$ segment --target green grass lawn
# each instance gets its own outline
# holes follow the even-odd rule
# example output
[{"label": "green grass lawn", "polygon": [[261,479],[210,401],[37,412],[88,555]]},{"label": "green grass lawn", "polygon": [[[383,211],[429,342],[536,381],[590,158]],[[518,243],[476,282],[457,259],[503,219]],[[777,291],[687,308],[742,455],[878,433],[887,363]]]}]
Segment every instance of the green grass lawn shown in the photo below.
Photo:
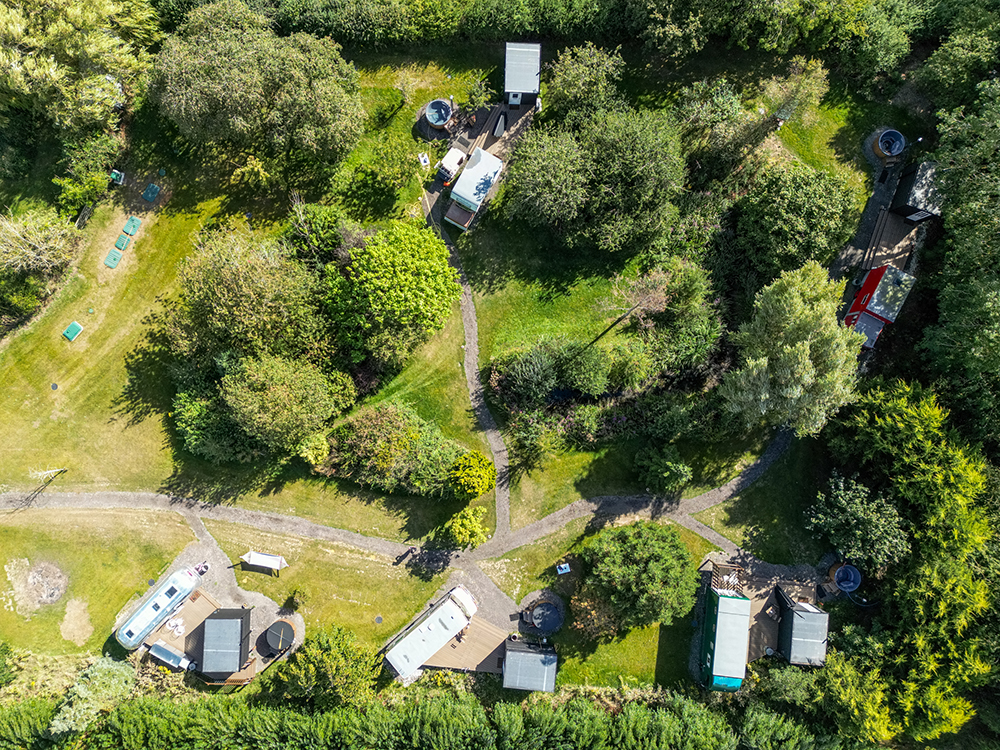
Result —
[{"label": "green grass lawn", "polygon": [[[560,654],[558,685],[587,684],[597,686],[656,684],[667,686],[686,681],[690,639],[693,632],[691,615],[666,626],[656,625],[632,630],[619,640],[599,644],[583,640],[566,626],[553,637]],[[598,530],[585,519],[576,519],[558,531],[532,544],[523,546],[493,560],[484,561],[481,565],[502,590],[518,602],[527,594],[541,588],[552,588],[568,603],[579,581],[579,565],[575,556],[583,543]],[[676,527],[697,564],[716,547],[687,529]],[[569,561],[574,571],[564,576],[555,574],[555,564]]]},{"label": "green grass lawn", "polygon": [[[7,572],[0,582],[0,635],[16,647],[55,655],[86,651],[100,653],[111,632],[116,616],[131,600],[147,591],[149,579],[156,579],[194,536],[180,515],[166,512],[119,510],[112,511],[62,509],[58,510],[28,510],[0,515],[0,559]],[[27,560],[30,566],[48,562],[57,566],[68,578],[68,589],[56,603],[42,605],[31,614],[24,610],[19,614],[11,576],[24,567],[18,560]]]},{"label": "green grass lawn", "polygon": [[825,550],[805,527],[804,513],[813,502],[828,477],[829,471],[828,462],[816,440],[804,439],[795,441],[787,452],[771,466],[765,474],[741,494],[696,515],[697,519],[758,557],[776,564],[816,563]]},{"label": "green grass lawn", "polygon": [[[337,624],[352,630],[366,643],[379,646],[424,608],[443,580],[443,573],[427,581],[409,574],[405,565],[393,566],[393,559],[338,544],[267,532],[245,526],[216,521],[205,521],[206,526],[226,554],[235,562],[250,548],[283,555],[290,565],[277,577],[236,568],[237,581],[242,588],[261,592],[280,604],[284,603],[293,588],[300,587],[308,596],[301,610],[308,629],[330,624]],[[381,625],[375,622],[377,615],[383,618]]]}]

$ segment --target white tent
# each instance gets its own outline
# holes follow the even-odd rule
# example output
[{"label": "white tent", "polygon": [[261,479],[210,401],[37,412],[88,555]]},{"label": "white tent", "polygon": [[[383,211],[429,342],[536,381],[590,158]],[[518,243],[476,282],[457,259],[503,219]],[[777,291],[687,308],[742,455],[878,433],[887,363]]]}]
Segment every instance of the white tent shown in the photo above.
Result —
[{"label": "white tent", "polygon": [[279,571],[289,565],[282,556],[253,551],[249,551],[239,558],[249,565],[256,567],[268,568],[275,571]]}]

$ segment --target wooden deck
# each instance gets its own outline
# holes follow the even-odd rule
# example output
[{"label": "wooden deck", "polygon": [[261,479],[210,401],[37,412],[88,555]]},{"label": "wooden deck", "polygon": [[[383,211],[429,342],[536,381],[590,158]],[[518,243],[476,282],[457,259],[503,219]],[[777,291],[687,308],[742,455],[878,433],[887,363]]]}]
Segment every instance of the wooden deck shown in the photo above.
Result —
[{"label": "wooden deck", "polygon": [[779,621],[768,616],[768,609],[773,606],[777,612],[778,604],[774,589],[777,584],[794,600],[804,600],[814,605],[816,598],[816,587],[814,583],[786,580],[776,580],[772,578],[743,578],[744,593],[751,601],[751,618],[748,663],[766,655],[766,648],[778,649]]},{"label": "wooden deck", "polygon": [[423,666],[430,667],[501,674],[505,649],[505,644],[508,633],[480,618],[474,617],[459,641],[456,637],[430,658]]},{"label": "wooden deck", "polygon": [[[220,607],[219,603],[207,593],[199,589],[190,595],[172,616],[147,637],[144,643],[147,647],[161,640],[167,645],[183,653],[195,663],[201,658],[202,644],[203,622]],[[166,626],[168,622],[176,619],[181,620],[184,626],[184,634],[180,636]]]},{"label": "wooden deck", "polygon": [[868,270],[890,264],[900,270],[904,270],[907,262],[916,244],[917,233],[920,225],[907,224],[903,217],[889,212],[885,207],[880,214],[862,263],[862,269]]}]

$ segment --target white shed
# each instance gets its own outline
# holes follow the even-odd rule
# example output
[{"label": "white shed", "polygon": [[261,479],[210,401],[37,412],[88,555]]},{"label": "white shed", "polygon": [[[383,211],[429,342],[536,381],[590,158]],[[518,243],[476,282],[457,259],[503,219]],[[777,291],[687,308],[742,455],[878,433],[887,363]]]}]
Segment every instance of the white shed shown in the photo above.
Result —
[{"label": "white shed", "polygon": [[515,43],[506,43],[505,73],[505,97],[509,105],[515,108],[522,104],[533,106],[540,91],[541,44]]}]

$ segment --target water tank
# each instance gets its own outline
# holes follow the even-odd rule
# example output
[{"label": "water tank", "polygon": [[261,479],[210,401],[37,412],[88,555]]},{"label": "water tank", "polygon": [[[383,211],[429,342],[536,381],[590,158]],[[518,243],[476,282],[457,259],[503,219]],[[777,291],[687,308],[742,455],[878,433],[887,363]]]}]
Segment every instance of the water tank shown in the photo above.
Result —
[{"label": "water tank", "polygon": [[846,564],[838,568],[835,574],[834,580],[839,589],[847,593],[853,592],[859,588],[862,578],[860,572],[852,565]]},{"label": "water tank", "polygon": [[875,153],[882,157],[893,157],[901,154],[905,146],[905,139],[901,133],[895,130],[889,129],[880,134],[876,140],[874,146]]}]

